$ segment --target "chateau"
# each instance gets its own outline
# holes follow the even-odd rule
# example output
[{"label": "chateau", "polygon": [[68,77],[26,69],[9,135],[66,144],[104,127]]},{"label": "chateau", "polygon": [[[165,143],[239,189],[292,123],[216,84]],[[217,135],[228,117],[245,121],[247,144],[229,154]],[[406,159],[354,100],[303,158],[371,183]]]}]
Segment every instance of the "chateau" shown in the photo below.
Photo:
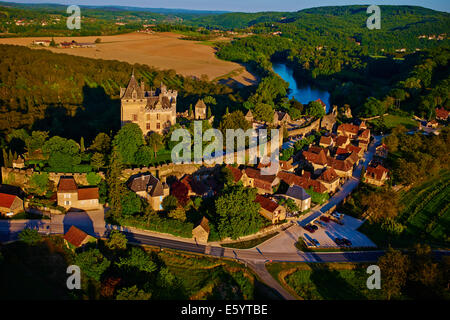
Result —
[{"label": "chateau", "polygon": [[122,126],[129,122],[138,124],[145,135],[152,131],[156,132],[160,134],[176,123],[176,101],[178,92],[175,90],[167,90],[166,86],[161,83],[161,87],[153,91],[146,91],[144,83],[141,81],[139,85],[133,73],[127,88],[120,88],[121,110],[121,124]]}]

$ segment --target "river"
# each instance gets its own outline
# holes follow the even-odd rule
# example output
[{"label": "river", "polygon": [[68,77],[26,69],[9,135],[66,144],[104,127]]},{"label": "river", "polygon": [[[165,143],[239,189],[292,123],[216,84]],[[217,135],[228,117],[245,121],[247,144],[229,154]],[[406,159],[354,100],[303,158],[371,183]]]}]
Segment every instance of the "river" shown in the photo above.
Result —
[{"label": "river", "polygon": [[301,83],[294,78],[293,74],[293,70],[284,63],[274,62],[273,65],[273,70],[284,80],[289,83],[289,87],[288,96],[290,98],[294,97],[295,99],[303,104],[307,104],[311,101],[316,100],[320,98],[326,105],[326,112],[329,113],[330,109],[330,96],[329,92],[320,89],[312,85],[305,83]]}]

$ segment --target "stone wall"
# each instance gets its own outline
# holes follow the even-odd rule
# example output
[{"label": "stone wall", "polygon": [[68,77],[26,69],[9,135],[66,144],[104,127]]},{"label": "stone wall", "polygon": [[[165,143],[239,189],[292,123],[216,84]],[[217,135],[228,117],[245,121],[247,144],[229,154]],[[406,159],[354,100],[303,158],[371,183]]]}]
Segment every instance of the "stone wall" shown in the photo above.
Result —
[{"label": "stone wall", "polygon": [[314,130],[317,131],[319,130],[320,126],[320,119],[318,119],[314,121],[309,125],[305,127],[291,130],[288,131],[288,135],[290,136],[305,135],[309,133]]},{"label": "stone wall", "polygon": [[[2,183],[7,184],[18,186],[22,188],[27,188],[30,177],[35,173],[33,169],[23,169],[11,168],[1,167],[2,179]],[[78,185],[88,185],[87,177],[87,173],[64,173],[48,172],[50,182],[51,180],[56,186],[62,176],[73,176],[75,180]],[[102,171],[97,173],[104,179],[105,175]]]}]

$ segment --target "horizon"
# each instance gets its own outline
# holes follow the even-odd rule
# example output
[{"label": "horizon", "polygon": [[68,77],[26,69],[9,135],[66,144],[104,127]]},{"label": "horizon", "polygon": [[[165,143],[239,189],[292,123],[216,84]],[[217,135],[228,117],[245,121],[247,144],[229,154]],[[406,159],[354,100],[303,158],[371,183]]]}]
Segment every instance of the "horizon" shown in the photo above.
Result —
[{"label": "horizon", "polygon": [[[313,0],[305,0],[301,1],[295,0],[284,0],[282,4],[278,3],[274,3],[270,0],[250,0],[243,2],[239,0],[229,0],[225,4],[221,1],[201,0],[172,0],[170,4],[166,4],[162,6],[161,2],[150,0],[133,0],[125,4],[120,0],[78,0],[75,4],[73,0],[16,0],[12,1],[0,1],[0,3],[5,2],[20,4],[38,4],[71,5],[89,6],[98,7],[102,6],[109,7],[132,7],[150,9],[192,10],[197,11],[217,11],[240,12],[251,13],[272,11],[283,12],[293,12],[310,8],[329,6],[370,5],[361,1],[345,0],[322,0],[318,3]],[[395,1],[387,0],[378,0],[376,5],[386,5],[417,6],[449,13],[450,11],[450,2],[446,0],[429,0],[426,4],[419,0],[399,0]],[[278,9],[283,6],[283,10]]]}]

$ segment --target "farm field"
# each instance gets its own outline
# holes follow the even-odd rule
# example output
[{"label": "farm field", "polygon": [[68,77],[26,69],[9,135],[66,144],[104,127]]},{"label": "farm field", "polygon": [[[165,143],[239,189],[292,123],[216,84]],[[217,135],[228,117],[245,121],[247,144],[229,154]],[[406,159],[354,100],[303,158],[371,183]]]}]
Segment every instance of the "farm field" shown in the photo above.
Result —
[{"label": "farm field", "polygon": [[[182,40],[180,34],[166,32],[154,34],[134,33],[110,36],[101,36],[101,42],[93,48],[44,48],[54,52],[99,59],[124,61],[133,64],[144,64],[161,69],[172,69],[185,76],[194,76],[199,77],[206,74],[210,80],[218,79],[222,80],[225,75],[231,80],[244,85],[252,85],[257,79],[242,66],[236,63],[221,60],[216,57],[214,47],[206,43],[196,41]],[[26,38],[0,38],[0,44],[9,44],[27,46],[31,46],[33,40],[51,40],[51,37],[28,37]],[[89,36],[85,37],[54,37],[56,43],[67,41],[70,42],[74,40],[81,43],[93,43],[99,36]]]},{"label": "farm field", "polygon": [[328,263],[318,264],[296,263],[269,263],[267,268],[271,275],[290,291],[300,297],[306,300],[369,300],[383,299],[379,290],[369,290],[366,285],[367,277],[366,269],[368,264],[340,263]]},{"label": "farm field", "polygon": [[442,171],[439,176],[431,179],[414,188],[402,193],[400,201],[404,207],[396,220],[406,227],[402,234],[396,237],[386,237],[386,234],[380,230],[378,225],[371,225],[366,223],[361,227],[360,231],[364,233],[378,245],[387,246],[389,241],[393,246],[400,247],[407,247],[415,243],[427,243],[434,247],[447,247],[449,243],[450,223],[450,171]]}]

